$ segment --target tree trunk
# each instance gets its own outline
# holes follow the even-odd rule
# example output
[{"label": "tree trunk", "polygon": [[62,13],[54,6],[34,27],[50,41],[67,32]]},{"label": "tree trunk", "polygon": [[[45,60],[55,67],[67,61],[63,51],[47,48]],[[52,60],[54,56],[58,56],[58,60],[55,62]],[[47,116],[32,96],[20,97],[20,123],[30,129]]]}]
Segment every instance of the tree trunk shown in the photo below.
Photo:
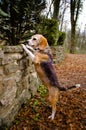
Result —
[{"label": "tree trunk", "polygon": [[82,4],[82,0],[76,0],[78,1],[74,0],[71,0],[70,3],[71,19],[71,38],[70,49],[70,53],[74,53],[75,47],[76,40],[75,42],[76,38],[75,40],[76,35],[75,37],[76,33],[76,25],[78,18],[80,10],[82,7],[81,2]]},{"label": "tree trunk", "polygon": [[72,0],[71,1],[70,9],[71,13],[71,35],[70,48],[70,53],[74,53],[75,45],[75,35],[76,23],[76,19],[74,18],[75,16],[75,7],[76,3],[75,0],[74,1]]},{"label": "tree trunk", "polygon": [[15,31],[15,17],[13,8],[15,4],[15,2],[13,1],[11,1],[10,8],[10,23],[11,27],[10,25],[11,30],[10,28],[11,33],[10,38],[10,45],[15,45],[16,44]]},{"label": "tree trunk", "polygon": [[54,8],[53,15],[53,19],[57,19],[56,20],[58,19],[59,11],[60,0],[54,0]]},{"label": "tree trunk", "polygon": [[[72,24],[71,31],[71,35],[70,48],[70,53],[72,53],[72,55],[75,51],[75,26],[76,25]],[[73,27],[73,25],[74,25],[74,26]]]}]

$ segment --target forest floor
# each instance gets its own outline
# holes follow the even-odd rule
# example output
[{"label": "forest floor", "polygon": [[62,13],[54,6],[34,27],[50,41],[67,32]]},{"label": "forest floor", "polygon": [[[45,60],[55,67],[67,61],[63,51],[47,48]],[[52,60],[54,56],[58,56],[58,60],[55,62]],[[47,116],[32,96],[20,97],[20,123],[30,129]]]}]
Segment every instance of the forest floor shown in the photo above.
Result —
[{"label": "forest floor", "polygon": [[57,110],[56,115],[54,121],[51,121],[48,117],[51,113],[51,109],[49,106],[49,105],[45,99],[45,95],[47,95],[47,90],[43,87],[45,86],[41,85],[38,91],[39,92],[24,104],[22,106],[15,120],[10,128],[10,130],[85,130],[86,128],[86,55],[76,54],[67,54],[66,57],[63,62],[58,64],[59,65],[55,65],[58,77],[61,84],[65,86],[69,87],[73,85],[78,84],[80,87],[69,90],[65,92],[61,92],[60,94],[59,101],[57,104]]}]

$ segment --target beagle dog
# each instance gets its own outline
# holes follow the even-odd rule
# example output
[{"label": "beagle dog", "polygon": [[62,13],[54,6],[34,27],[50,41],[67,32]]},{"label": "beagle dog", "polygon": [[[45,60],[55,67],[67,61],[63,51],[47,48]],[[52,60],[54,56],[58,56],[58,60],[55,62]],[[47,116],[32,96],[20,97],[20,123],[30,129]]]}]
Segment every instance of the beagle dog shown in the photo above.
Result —
[{"label": "beagle dog", "polygon": [[[68,89],[65,87],[63,87],[59,84],[55,69],[53,65],[53,63],[52,54],[46,38],[43,36],[39,34],[35,34],[37,35],[33,35],[31,39],[28,40],[26,45],[22,44],[23,49],[24,49],[27,54],[28,55],[29,55],[33,62],[35,67],[35,69],[38,75],[43,83],[47,88],[49,92],[49,96],[48,99],[50,103],[50,104],[52,107],[52,114],[47,118],[51,118],[53,120],[55,116],[56,110],[56,105],[58,101],[59,96],[59,92],[61,91],[65,91]],[[71,88],[75,87],[76,86],[72,86]]]}]

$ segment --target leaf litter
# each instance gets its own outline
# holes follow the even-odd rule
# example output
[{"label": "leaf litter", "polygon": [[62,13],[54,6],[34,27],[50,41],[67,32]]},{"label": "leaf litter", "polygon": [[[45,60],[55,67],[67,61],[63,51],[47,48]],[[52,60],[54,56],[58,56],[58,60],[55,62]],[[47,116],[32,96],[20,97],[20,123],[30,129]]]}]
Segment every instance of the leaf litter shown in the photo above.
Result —
[{"label": "leaf litter", "polygon": [[51,113],[51,108],[49,105],[49,104],[46,99],[48,93],[45,87],[42,84],[39,88],[37,95],[33,96],[30,100],[27,100],[27,102],[23,104],[22,103],[21,109],[20,109],[18,114],[15,118],[15,120],[12,124],[10,128],[10,130],[85,130],[86,128],[86,55],[72,54],[67,54],[66,57],[63,62],[62,62],[55,66],[58,77],[61,84],[67,87],[69,87],[73,85],[78,84],[80,87],[75,88],[71,90],[69,90],[65,92],[60,92],[59,102],[57,104],[57,110],[56,115],[54,121],[51,121],[48,117]]}]

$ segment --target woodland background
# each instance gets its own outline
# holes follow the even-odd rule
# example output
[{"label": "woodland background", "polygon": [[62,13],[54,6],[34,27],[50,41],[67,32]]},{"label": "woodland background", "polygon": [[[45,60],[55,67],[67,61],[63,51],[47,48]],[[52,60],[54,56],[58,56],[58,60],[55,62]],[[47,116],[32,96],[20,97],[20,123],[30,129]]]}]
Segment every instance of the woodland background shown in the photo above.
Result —
[{"label": "woodland background", "polygon": [[[66,50],[72,53],[78,52],[85,53],[86,45],[86,25],[84,26],[84,30],[80,29],[82,28],[78,26],[78,22],[77,22],[83,10],[83,5],[85,1],[83,0],[36,0],[14,0],[16,1],[8,0],[0,0],[0,7],[1,5],[0,12],[0,41],[4,40],[3,44],[7,43],[10,45],[14,45],[18,44],[22,42],[32,35],[36,33],[40,33],[50,40],[48,41],[54,41],[49,45],[54,44],[52,45],[57,45],[56,41],[60,41],[62,38],[65,39],[65,36],[61,36],[64,34],[61,35],[61,31],[66,33],[66,38],[64,46],[65,46]],[[67,16],[67,13],[70,13],[70,21],[65,20],[65,16]],[[68,23],[69,22],[70,22],[71,28],[67,29]],[[58,31],[58,32],[55,31],[59,30]],[[52,21],[53,19],[53,23]],[[44,27],[43,25],[44,23]],[[50,28],[50,32],[49,30]],[[60,30],[60,34],[59,32]],[[52,35],[51,33],[52,31]]]},{"label": "woodland background", "polygon": [[[32,95],[31,99],[23,103],[20,110],[10,128],[6,126],[2,126],[0,129],[3,130],[59,130],[85,130],[86,128],[86,55],[82,55],[86,52],[86,25],[84,25],[83,31],[82,29],[78,24],[78,20],[83,10],[83,8],[85,0],[13,0],[0,0],[0,47],[7,45],[13,46],[18,45],[24,42],[35,33],[40,33],[42,34],[46,37],[48,41],[51,46],[63,45],[65,49],[66,52],[73,53],[71,54],[66,54],[65,58],[61,63],[55,64],[56,72],[58,76],[59,80],[61,84],[67,87],[69,87],[72,85],[78,84],[79,87],[66,92],[61,92],[58,104],[57,105],[57,112],[55,118],[53,122],[47,118],[50,115],[51,109],[49,105],[45,99],[45,97],[48,94],[46,89],[45,86],[41,85],[39,86],[38,93],[34,96]],[[66,15],[67,17],[69,13],[70,15],[70,21],[68,21]],[[68,22],[70,22],[70,28],[68,28],[69,26]],[[73,54],[75,53],[84,53],[82,54]]]}]

